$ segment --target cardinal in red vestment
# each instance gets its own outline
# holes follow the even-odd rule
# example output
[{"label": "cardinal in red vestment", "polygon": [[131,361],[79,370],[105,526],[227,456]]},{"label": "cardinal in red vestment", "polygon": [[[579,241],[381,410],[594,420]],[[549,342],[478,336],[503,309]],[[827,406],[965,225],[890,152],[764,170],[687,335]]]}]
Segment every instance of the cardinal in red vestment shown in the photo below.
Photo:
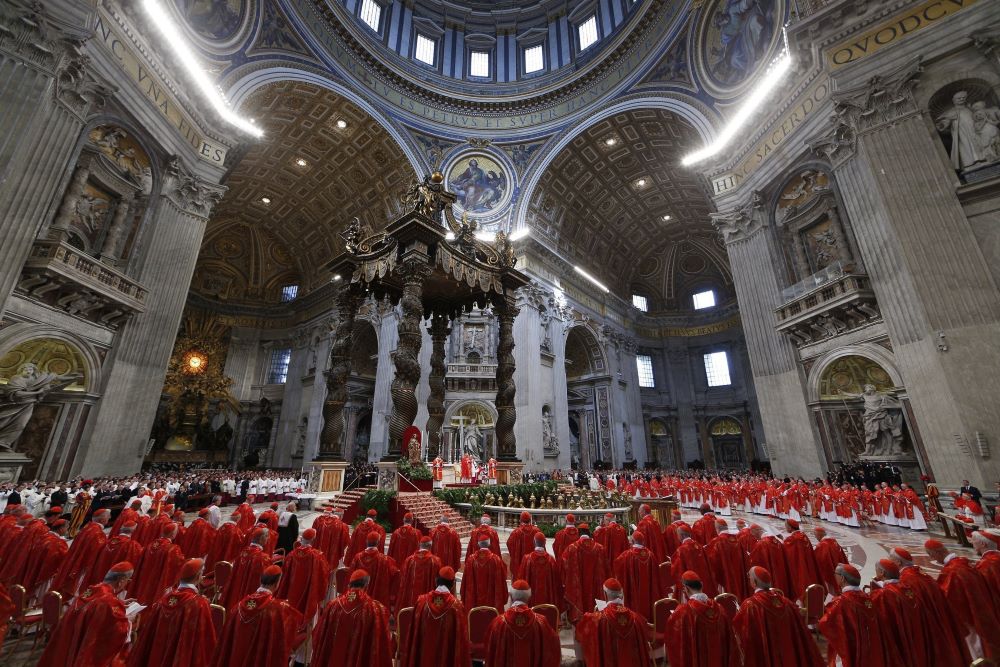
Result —
[{"label": "cardinal in red vestment", "polygon": [[643,503],[640,507],[639,515],[640,520],[637,526],[638,530],[643,533],[645,539],[644,543],[649,550],[653,553],[658,563],[664,562],[668,556],[665,549],[661,527],[653,515],[649,505]]},{"label": "cardinal in red vestment", "polygon": [[262,525],[257,527],[252,535],[250,544],[244,547],[233,563],[233,569],[228,584],[223,588],[219,603],[230,613],[234,613],[236,607],[242,599],[256,590],[263,572],[271,563],[271,557],[266,553],[264,546],[268,541],[269,530]]},{"label": "cardinal in red vestment", "polygon": [[461,589],[461,600],[466,609],[471,610],[480,606],[490,606],[497,609],[498,614],[502,614],[507,598],[506,575],[506,567],[502,559],[490,550],[489,536],[483,535],[478,550],[466,559],[463,574]]},{"label": "cardinal in red vestment", "polygon": [[966,639],[973,660],[982,657],[993,659],[1000,658],[1000,600],[991,596],[987,582],[971,565],[969,559],[949,552],[939,540],[932,539],[925,541],[925,547],[932,559],[943,565],[937,581],[944,594],[952,613],[965,631]]},{"label": "cardinal in red vestment", "polygon": [[760,538],[763,534],[763,530],[758,524],[751,524],[750,528],[745,527],[740,529],[738,533],[738,538],[741,546],[745,552],[749,555]]},{"label": "cardinal in red vestment", "polygon": [[76,536],[70,545],[68,553],[53,582],[52,589],[60,593],[66,601],[75,596],[87,575],[90,568],[95,564],[98,554],[105,544],[107,540],[104,530],[110,519],[110,511],[106,509],[101,509],[94,512],[92,519]]},{"label": "cardinal in red vestment", "polygon": [[554,539],[553,550],[556,559],[559,560],[564,549],[571,544],[579,539],[579,530],[577,529],[574,515],[570,513],[566,515],[565,519],[566,523],[565,527],[557,532]]},{"label": "cardinal in red vestment", "polygon": [[69,550],[69,546],[65,536],[69,526],[68,522],[63,519],[58,519],[51,524],[51,530],[46,534],[34,545],[21,583],[29,594],[29,600],[40,600],[42,595],[49,589],[49,585],[65,561]]},{"label": "cardinal in red vestment", "polygon": [[528,602],[532,607],[542,604],[550,604],[554,606],[561,612],[565,611],[565,601],[561,576],[558,563],[553,556],[546,551],[546,538],[542,532],[536,532],[534,539],[534,549],[522,558],[520,569],[514,575],[518,579],[526,581],[532,593],[531,597]]},{"label": "cardinal in red vestment", "polygon": [[406,512],[403,519],[403,525],[393,531],[389,543],[389,555],[397,565],[401,565],[408,557],[416,552],[422,535],[421,531],[417,529],[412,525],[414,519],[412,513]]},{"label": "cardinal in red vestment", "polygon": [[872,600],[860,587],[861,577],[857,569],[850,565],[841,564],[836,571],[842,593],[827,606],[824,614],[818,623],[818,628],[828,642],[828,661],[831,666],[837,658],[844,667],[892,667],[903,662],[886,663],[886,650],[892,651],[891,644],[883,638]]},{"label": "cardinal in red vestment", "polygon": [[653,621],[653,606],[655,602],[665,596],[663,583],[659,575],[659,566],[652,553],[643,545],[644,535],[637,530],[632,536],[632,548],[620,554],[613,564],[614,578],[618,580],[623,587],[625,605],[648,622]]},{"label": "cardinal in red vestment", "polygon": [[704,548],[698,543],[692,539],[691,535],[682,528],[678,531],[682,541],[671,560],[671,578],[674,588],[674,596],[681,601],[684,590],[682,576],[685,571],[692,571],[697,572],[706,594],[710,591],[713,595],[718,593],[718,586],[716,582]]},{"label": "cardinal in red vestment", "polygon": [[379,538],[377,548],[384,553],[386,533],[385,529],[375,521],[377,514],[376,510],[371,509],[366,513],[366,518],[355,527],[348,547],[344,555],[345,563],[349,563],[353,561],[354,556],[367,548],[367,536],[370,531],[377,534]]},{"label": "cardinal in red vestment", "polygon": [[512,572],[518,572],[522,558],[533,549],[534,534],[537,532],[537,528],[532,524],[531,515],[526,512],[522,512],[520,516],[520,522],[518,527],[514,529],[508,537],[506,543],[510,559],[510,567]]},{"label": "cardinal in red vestment", "polygon": [[394,560],[378,549],[378,535],[370,531],[367,536],[367,548],[362,552],[356,555],[350,565],[351,572],[362,570],[366,572],[368,596],[392,610],[399,583],[399,571]]},{"label": "cardinal in red vestment", "polygon": [[774,586],[778,588],[788,596],[792,596],[792,587],[788,573],[787,559],[781,541],[772,535],[767,535],[760,538],[753,548],[749,555],[751,565],[762,567],[771,573]]},{"label": "cardinal in red vestment", "polygon": [[147,607],[159,599],[176,581],[185,559],[181,550],[173,541],[177,528],[176,524],[170,523],[164,527],[162,536],[146,547],[137,566],[135,575],[129,588],[129,595]]},{"label": "cardinal in red vestment", "polygon": [[299,539],[299,543],[285,559],[284,572],[277,594],[280,599],[287,600],[290,605],[301,613],[307,621],[312,619],[320,604],[326,597],[330,579],[330,569],[323,554],[312,546],[312,542],[315,538],[315,530],[310,528],[304,531]]},{"label": "cardinal in red vestment", "polygon": [[321,613],[313,635],[313,651],[311,664],[318,667],[391,667],[393,662],[393,645],[389,624],[389,612],[385,606],[367,594],[366,588],[369,582],[368,573],[363,570],[355,570],[350,577],[349,588],[329,603]]},{"label": "cardinal in red vestment", "polygon": [[17,523],[19,527],[13,535],[0,570],[0,582],[8,585],[21,584],[30,562],[32,548],[50,529],[44,521],[33,518],[31,514],[25,513],[18,517]]},{"label": "cardinal in red vestment", "polygon": [[228,520],[218,528],[211,546],[208,551],[205,560],[205,566],[206,572],[213,573],[217,562],[224,561],[232,563],[241,551],[246,538],[238,524]]},{"label": "cardinal in red vestment", "polygon": [[597,528],[594,533],[593,539],[605,549],[609,562],[613,563],[616,558],[623,552],[629,548],[629,541],[627,532],[616,520],[613,514],[606,512],[602,525]]},{"label": "cardinal in red vestment", "polygon": [[976,552],[980,557],[975,569],[985,580],[989,588],[990,593],[996,601],[1000,598],[1000,549],[1000,533],[987,531],[975,531],[972,537],[972,542]]},{"label": "cardinal in red vestment", "polygon": [[492,667],[558,667],[561,663],[561,650],[559,636],[544,617],[532,611],[528,601],[534,596],[527,582],[520,579],[513,582],[510,596],[512,601],[511,607],[492,622],[487,631],[486,640],[486,664]]},{"label": "cardinal in red vestment", "polygon": [[136,520],[137,525],[133,537],[138,543],[144,547],[149,546],[152,542],[161,537],[164,529],[171,525],[175,525],[171,515],[173,505],[167,505],[164,512],[152,518],[145,515],[140,515]]},{"label": "cardinal in red vestment", "polygon": [[749,571],[748,588],[754,588],[754,593],[743,601],[733,621],[734,630],[742,649],[744,667],[783,667],[790,664],[799,667],[822,667],[823,662],[815,642],[797,606],[790,600],[771,588],[771,575],[765,568],[753,567]]},{"label": "cardinal in red vestment", "polygon": [[415,606],[418,597],[433,590],[438,573],[443,566],[439,558],[432,553],[432,539],[428,536],[423,536],[420,540],[418,551],[405,560],[400,569],[400,583],[396,609],[402,609]]},{"label": "cardinal in red vestment", "polygon": [[453,594],[455,582],[455,573],[453,567],[445,566],[438,573],[437,586],[434,590],[418,598],[408,636],[399,639],[406,648],[405,659],[399,667],[469,667],[471,660],[467,613],[465,607]]},{"label": "cardinal in red vestment", "polygon": [[950,613],[944,594],[935,580],[915,567],[911,553],[900,547],[895,547],[888,556],[900,567],[900,583],[915,592],[919,601],[918,634],[931,639],[926,649],[928,653],[923,658],[924,664],[937,665],[967,665],[972,661],[965,640],[965,632],[954,615]]},{"label": "cardinal in red vestment", "polygon": [[76,599],[65,613],[55,629],[38,663],[38,667],[117,667],[123,664],[121,657],[129,637],[130,622],[126,614],[126,606],[118,597],[128,586],[134,567],[130,562],[122,562],[116,564],[106,572],[101,583],[87,587]]},{"label": "cardinal in red vestment", "polygon": [[585,524],[579,524],[580,538],[565,550],[560,565],[560,570],[567,607],[567,611],[570,621],[575,623],[582,615],[594,609],[596,599],[600,599],[603,594],[603,582],[607,579],[610,570],[603,547],[590,538],[589,527]]},{"label": "cardinal in red vestment", "polygon": [[738,536],[732,532],[724,531],[711,541],[705,551],[709,562],[710,568],[717,582],[725,591],[734,595],[741,601],[750,596],[752,592],[746,573],[750,567],[749,557],[740,545]]},{"label": "cardinal in red vestment", "polygon": [[243,503],[232,512],[237,516],[236,524],[240,529],[245,534],[251,530],[257,522],[257,515],[253,510],[251,505],[253,496],[247,496],[247,502]]},{"label": "cardinal in red vestment", "polygon": [[305,638],[304,620],[300,612],[274,595],[281,578],[281,568],[275,565],[266,567],[261,577],[259,588],[239,602],[233,613],[229,614],[223,630],[218,639],[212,667],[287,667],[291,654]]},{"label": "cardinal in red vestment", "polygon": [[432,539],[432,552],[442,561],[443,565],[458,570],[461,566],[461,544],[457,532],[449,525],[447,516],[442,516],[439,524],[429,532]]},{"label": "cardinal in red vestment", "polygon": [[699,509],[702,515],[692,526],[691,535],[693,539],[704,547],[713,539],[717,536],[716,517],[712,512],[710,506],[706,504],[702,504]]},{"label": "cardinal in red vestment", "polygon": [[697,572],[688,570],[682,573],[681,580],[687,601],[679,606],[669,617],[665,632],[666,649],[671,667],[738,667],[741,663],[741,655],[732,623],[719,605],[704,593],[701,578]]},{"label": "cardinal in red vestment", "polygon": [[823,581],[811,543],[806,535],[800,531],[798,522],[793,519],[787,519],[785,523],[789,534],[785,539],[782,545],[785,555],[789,573],[789,580],[792,590],[783,592],[792,600],[803,600],[806,588],[810,585],[815,584],[823,585]]},{"label": "cardinal in red vestment", "polygon": [[586,666],[593,667],[645,666],[651,664],[646,624],[641,617],[625,606],[623,598],[624,594],[621,583],[614,579],[608,579],[602,583],[602,595],[609,602],[602,611],[584,613],[576,625],[575,636],[582,649]]},{"label": "cardinal in red vestment", "polygon": [[199,511],[199,517],[188,526],[182,537],[178,538],[178,545],[187,558],[205,558],[209,551],[216,536],[216,530],[208,521],[209,510],[205,508]]},{"label": "cardinal in red vestment", "polygon": [[102,572],[107,573],[113,565],[119,562],[137,563],[142,557],[143,547],[132,539],[132,534],[135,528],[135,523],[131,523],[123,525],[118,536],[108,538],[103,547],[99,549],[94,559],[93,566],[88,569],[81,588],[99,583],[104,579]]},{"label": "cardinal in red vestment", "polygon": [[483,538],[489,541],[489,550],[499,557],[501,556],[498,533],[490,526],[491,520],[488,515],[483,514],[480,519],[480,525],[473,528],[469,538],[465,554],[466,559],[477,551],[479,547],[479,543]]},{"label": "cardinal in red vestment", "polygon": [[138,640],[129,652],[128,667],[184,667],[210,664],[216,645],[216,632],[212,620],[209,600],[199,593],[198,586],[201,580],[204,563],[202,559],[190,559],[181,567],[179,583],[143,614],[142,629],[138,636]]},{"label": "cardinal in red vestment", "polygon": [[928,661],[928,657],[932,655],[933,649],[931,645],[937,639],[932,635],[925,635],[921,626],[921,613],[919,597],[915,591],[899,582],[900,570],[897,563],[889,559],[881,559],[876,564],[877,581],[872,584],[871,598],[878,618],[883,637],[891,646],[887,656],[899,656],[901,663],[910,667],[933,667],[933,663]]},{"label": "cardinal in red vestment", "polygon": [[[331,569],[335,570],[343,557],[350,542],[350,529],[342,519],[342,511],[328,506],[322,515],[315,520],[312,526],[317,532],[315,543],[316,548],[323,552]],[[390,556],[392,552],[392,546],[390,546]],[[395,534],[392,541],[395,542]]]},{"label": "cardinal in red vestment", "polygon": [[[5,562],[15,538],[23,528],[21,524],[20,519],[26,515],[26,511],[23,505],[17,504],[8,504],[5,508],[3,513],[0,517],[0,573],[2,573],[3,565]],[[31,520],[30,514],[25,522]]]},{"label": "cardinal in red vestment", "polygon": [[128,523],[134,523],[138,524],[138,519],[140,515],[140,510],[142,503],[138,498],[129,503],[129,506],[123,509],[113,523],[110,533],[110,538],[119,534],[122,526]]},{"label": "cardinal in red vestment", "polygon": [[814,533],[817,539],[817,543],[814,548],[814,553],[820,575],[828,593],[836,595],[839,591],[836,586],[835,568],[842,563],[847,564],[848,560],[845,552],[839,543],[833,538],[827,536],[824,528],[818,526],[814,528]]}]

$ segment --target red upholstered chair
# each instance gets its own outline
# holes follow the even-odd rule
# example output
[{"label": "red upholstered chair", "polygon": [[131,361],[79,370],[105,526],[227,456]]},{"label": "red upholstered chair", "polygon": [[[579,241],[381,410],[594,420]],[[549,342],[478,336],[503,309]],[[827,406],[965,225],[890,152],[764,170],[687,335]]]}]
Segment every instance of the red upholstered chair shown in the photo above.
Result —
[{"label": "red upholstered chair", "polygon": [[661,582],[665,590],[672,590],[675,583],[672,579],[671,572],[671,561],[669,557],[658,566],[658,570]]},{"label": "red upholstered chair", "polygon": [[720,605],[723,611],[731,622],[733,620],[738,610],[738,601],[734,594],[728,593],[721,593],[715,597],[715,602]]},{"label": "red upholstered chair", "polygon": [[546,618],[552,628],[557,632],[559,631],[560,623],[560,614],[558,608],[551,604],[541,604],[533,607],[532,610]]},{"label": "red upholstered chair", "polygon": [[36,634],[33,646],[43,637],[47,640],[58,623],[61,617],[63,609],[63,599],[61,594],[55,591],[48,591],[43,597],[41,603],[41,627]]},{"label": "red upholstered chair", "polygon": [[679,606],[679,602],[673,597],[669,597],[658,600],[654,603],[652,631],[653,639],[651,643],[651,648],[653,652],[665,649],[665,632],[667,621],[674,610]]},{"label": "red upholstered chair", "polygon": [[473,660],[485,660],[486,648],[486,635],[490,624],[498,616],[497,611],[494,607],[488,606],[478,606],[469,611],[469,630],[471,649],[471,656]]},{"label": "red upholstered chair", "polygon": [[212,604],[210,607],[212,621],[217,637],[221,637],[222,632],[225,625],[226,613],[226,609],[220,605]]},{"label": "red upholstered chair", "polygon": [[408,636],[413,623],[414,615],[414,607],[406,607],[399,611],[397,617],[396,633],[397,649],[396,654],[397,660],[397,664],[405,664],[406,654],[406,647],[408,643]]},{"label": "red upholstered chair", "polygon": [[42,614],[40,610],[33,610],[29,613],[26,607],[27,603],[27,594],[23,586],[17,585],[9,586],[8,593],[15,610],[13,614],[10,626],[18,631],[18,636],[11,648],[11,652],[8,657],[16,652],[17,647],[26,635],[26,630],[33,625],[40,623],[42,620]]},{"label": "red upholstered chair", "polygon": [[214,573],[214,592],[211,598],[213,602],[218,600],[230,581],[233,570],[233,564],[227,561],[219,561],[215,564]]},{"label": "red upholstered chair", "polygon": [[803,613],[806,623],[810,628],[814,628],[824,613],[824,605],[826,594],[826,590],[824,586],[817,584],[813,584],[808,586],[805,592]]},{"label": "red upholstered chair", "polygon": [[336,570],[335,575],[335,579],[336,593],[339,595],[347,590],[349,583],[350,569],[346,567],[341,567]]}]

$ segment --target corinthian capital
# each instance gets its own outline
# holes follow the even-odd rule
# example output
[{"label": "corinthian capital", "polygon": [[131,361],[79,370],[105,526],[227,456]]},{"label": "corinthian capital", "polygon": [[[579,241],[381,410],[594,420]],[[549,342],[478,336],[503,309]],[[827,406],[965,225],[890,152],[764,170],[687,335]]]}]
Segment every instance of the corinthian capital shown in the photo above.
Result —
[{"label": "corinthian capital", "polygon": [[895,70],[872,77],[862,84],[840,91],[834,95],[834,115],[833,120],[835,127],[843,125],[855,135],[878,129],[908,116],[919,112],[913,92],[923,68],[919,57]]},{"label": "corinthian capital", "polygon": [[710,214],[711,223],[722,236],[725,243],[729,244],[749,238],[765,225],[761,209],[763,200],[761,194],[757,191],[753,191],[748,201],[730,210]]},{"label": "corinthian capital", "polygon": [[179,158],[174,156],[170,161],[166,170],[166,180],[162,193],[172,200],[178,207],[194,216],[206,218],[210,215],[212,208],[220,201],[227,189],[225,186],[205,181],[190,173],[184,166]]},{"label": "corinthian capital", "polygon": [[970,36],[975,46],[996,66],[1000,67],[1000,26],[974,32]]}]

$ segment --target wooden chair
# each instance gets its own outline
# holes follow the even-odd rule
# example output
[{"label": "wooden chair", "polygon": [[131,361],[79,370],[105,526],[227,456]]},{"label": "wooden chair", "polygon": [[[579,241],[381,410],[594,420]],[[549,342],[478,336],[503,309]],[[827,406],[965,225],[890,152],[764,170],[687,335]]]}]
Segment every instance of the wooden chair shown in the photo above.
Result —
[{"label": "wooden chair", "polygon": [[346,567],[341,567],[336,570],[335,575],[335,580],[336,592],[338,595],[347,590],[349,582],[350,569]]},{"label": "wooden chair", "polygon": [[979,658],[971,663],[971,667],[997,667],[997,663],[991,659],[987,658]]},{"label": "wooden chair", "polygon": [[212,604],[210,606],[211,617],[217,638],[221,637],[225,625],[226,615],[226,609],[220,605]]},{"label": "wooden chair", "polygon": [[551,604],[541,604],[533,607],[532,610],[546,618],[552,628],[558,633],[560,625],[560,613],[557,607]]},{"label": "wooden chair", "polygon": [[397,659],[397,664],[405,664],[407,655],[406,650],[409,633],[413,623],[415,610],[414,607],[407,607],[400,610],[397,615],[396,633],[397,647],[396,655]]},{"label": "wooden chair", "polygon": [[679,606],[679,602],[673,597],[668,597],[655,601],[653,611],[653,623],[651,629],[653,640],[650,645],[653,653],[661,650],[665,650],[665,633],[667,621],[675,609]]},{"label": "wooden chair", "polygon": [[720,593],[715,598],[715,602],[721,607],[724,614],[732,621],[735,617],[738,610],[738,600],[735,595],[728,593]]},{"label": "wooden chair", "polygon": [[233,568],[233,564],[227,561],[219,561],[215,564],[214,571],[214,592],[211,601],[215,603],[221,596],[232,577]]},{"label": "wooden chair", "polygon": [[11,647],[11,652],[8,657],[12,656],[16,651],[17,647],[26,635],[26,630],[32,626],[41,623],[43,616],[41,610],[34,610],[29,613],[26,607],[27,601],[27,593],[23,586],[17,585],[13,585],[8,590],[9,596],[14,607],[14,611],[11,622],[11,627],[17,630],[18,635]]},{"label": "wooden chair", "polygon": [[473,660],[485,660],[486,654],[486,635],[490,624],[498,615],[497,611],[494,607],[488,606],[479,606],[470,610],[468,618],[471,652],[471,656]]},{"label": "wooden chair", "polygon": [[826,590],[824,586],[817,584],[811,584],[805,591],[802,610],[804,619],[806,623],[809,627],[814,629],[819,620],[822,616],[824,611],[824,604],[826,596]]},{"label": "wooden chair", "polygon": [[666,590],[672,590],[675,583],[671,577],[671,561],[669,557],[658,566],[658,572],[662,586]]},{"label": "wooden chair", "polygon": [[47,641],[60,619],[63,611],[63,599],[61,594],[55,591],[49,591],[42,597],[41,608],[41,626],[37,632],[33,644],[33,648],[43,636]]}]

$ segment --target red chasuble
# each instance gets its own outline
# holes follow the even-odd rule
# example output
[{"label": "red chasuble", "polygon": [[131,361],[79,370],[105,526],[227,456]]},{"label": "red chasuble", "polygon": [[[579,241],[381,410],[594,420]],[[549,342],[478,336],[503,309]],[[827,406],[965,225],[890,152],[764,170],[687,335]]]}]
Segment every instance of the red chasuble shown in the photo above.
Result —
[{"label": "red chasuble", "polygon": [[165,514],[160,514],[151,519],[146,516],[139,516],[138,524],[133,534],[133,539],[137,541],[141,546],[147,547],[154,541],[162,536],[163,528],[172,523],[171,517]]},{"label": "red chasuble", "polygon": [[128,667],[182,667],[210,664],[216,645],[216,633],[212,620],[209,601],[195,590],[185,586],[170,590],[155,604],[143,613],[141,631],[129,654]]},{"label": "red chasuble", "polygon": [[510,568],[512,572],[518,571],[522,558],[533,550],[534,546],[534,534],[539,531],[535,525],[522,523],[510,533],[506,542],[510,559]]},{"label": "red chasuble", "polygon": [[316,519],[312,527],[316,530],[317,534],[313,544],[318,549],[323,552],[331,569],[335,569],[343,558],[350,541],[350,533],[347,524],[335,516],[321,516]]},{"label": "red chasuble", "polygon": [[677,530],[679,524],[687,525],[682,521],[676,521],[666,526],[663,532],[663,536],[665,553],[672,555],[680,545],[681,542],[679,534]]},{"label": "red chasuble", "polygon": [[479,549],[478,541],[488,539],[490,543],[489,550],[499,557],[501,556],[498,533],[491,526],[485,525],[478,525],[472,531],[467,546],[465,556],[466,559]]},{"label": "red chasuble", "polygon": [[69,548],[66,540],[54,533],[50,532],[42,536],[33,547],[21,582],[30,596],[34,595],[39,586],[53,578],[57,573],[65,560]]},{"label": "red chasuble", "polygon": [[887,662],[892,656],[898,656],[903,664],[909,667],[933,667],[933,663],[928,661],[933,653],[933,643],[939,639],[935,636],[926,634],[921,621],[922,611],[917,593],[909,587],[896,582],[889,582],[878,588],[874,583],[871,597],[879,622],[883,638],[892,645],[886,653]]},{"label": "red chasuble", "polygon": [[783,546],[789,573],[789,581],[793,590],[784,592],[791,599],[803,599],[806,588],[812,584],[823,584],[823,582],[811,543],[806,535],[799,531],[793,531],[784,541]]},{"label": "red chasuble", "polygon": [[979,636],[985,658],[1000,659],[1000,613],[997,608],[1000,604],[1000,600],[992,597],[985,579],[971,567],[969,559],[962,557],[953,557],[944,565],[937,581],[943,591],[949,607],[967,634],[974,630]]},{"label": "red chasuble", "polygon": [[439,571],[443,566],[439,558],[428,551],[419,551],[405,560],[400,570],[400,585],[396,608],[401,609],[409,607],[414,607],[419,596],[432,591],[435,587],[436,579]]},{"label": "red chasuble", "polygon": [[368,572],[370,579],[367,587],[368,595],[389,609],[393,607],[399,584],[399,571],[393,559],[374,548],[370,548],[356,555],[350,566],[351,573],[359,569],[363,569]]},{"label": "red chasuble", "polygon": [[126,535],[118,535],[108,539],[102,548],[98,550],[92,566],[87,572],[82,587],[102,582],[108,571],[117,563],[125,561],[136,564],[142,559],[143,547]]},{"label": "red chasuble", "polygon": [[435,590],[422,596],[418,599],[410,632],[406,638],[402,639],[407,647],[405,660],[400,667],[469,667],[471,660],[467,613],[463,604],[450,593]]},{"label": "red chasuble", "polygon": [[232,562],[236,559],[242,548],[244,541],[244,535],[237,524],[227,522],[221,525],[216,534],[205,560],[205,569],[206,573],[214,572],[215,564],[221,561]]},{"label": "red chasuble", "polygon": [[68,553],[61,566],[52,585],[52,589],[62,594],[64,600],[68,600],[75,596],[80,585],[81,578],[85,576],[89,568],[93,566],[98,554],[107,540],[102,525],[92,521],[85,526],[72,541]]},{"label": "red chasuble", "polygon": [[402,564],[408,557],[417,552],[422,532],[410,525],[404,525],[393,531],[389,544],[389,550],[388,554],[394,561],[398,565]]},{"label": "red chasuble", "polygon": [[708,545],[717,535],[716,518],[714,514],[710,513],[701,516],[692,526],[692,538],[704,547]]},{"label": "red chasuble", "polygon": [[228,617],[223,631],[218,640],[212,667],[287,667],[291,654],[304,637],[300,632],[303,626],[303,616],[285,601],[274,598],[269,591],[261,590],[245,597]]},{"label": "red chasuble", "polygon": [[732,625],[742,648],[745,667],[784,667],[789,664],[798,667],[822,667],[823,663],[815,641],[805,623],[799,609],[793,602],[773,590],[759,590],[743,601]]},{"label": "red chasuble", "polygon": [[177,582],[179,573],[185,559],[179,547],[168,539],[162,537],[153,541],[144,551],[141,559],[136,566],[135,574],[129,586],[129,595],[148,607],[156,601]]},{"label": "red chasuble", "polygon": [[246,533],[252,529],[257,521],[255,513],[251,505],[245,502],[243,502],[236,510],[239,514],[237,525],[242,533]]},{"label": "red chasuble", "polygon": [[749,555],[759,540],[751,531],[749,528],[744,528],[739,531],[738,535],[738,539],[743,550]]},{"label": "red chasuble", "polygon": [[696,572],[699,576],[703,584],[703,591],[707,594],[714,596],[717,592],[717,584],[715,580],[704,549],[692,539],[686,539],[677,550],[672,558],[671,567],[671,578],[675,588],[674,595],[680,601],[684,589],[681,580],[682,574],[688,570]]},{"label": "red chasuble", "polygon": [[122,526],[128,523],[133,522],[138,523],[139,513],[135,510],[129,507],[125,507],[120,513],[113,523],[110,532],[110,536],[113,537],[119,534]]},{"label": "red chasuble", "polygon": [[833,665],[834,657],[840,657],[843,667],[893,667],[902,663],[897,662],[886,666],[884,651],[886,644],[880,631],[878,618],[875,612],[873,603],[869,596],[860,590],[845,590],[827,606],[824,614],[818,624],[819,631],[826,637],[829,644],[828,652],[829,664]]},{"label": "red chasuble", "polygon": [[557,560],[560,559],[561,554],[564,549],[579,539],[579,530],[574,526],[567,526],[556,533],[553,544],[553,551]]},{"label": "red chasuble", "polygon": [[976,571],[983,576],[989,587],[990,593],[995,600],[1000,600],[1000,551],[994,550],[985,552],[976,565]]},{"label": "red chasuble", "polygon": [[668,556],[663,540],[662,530],[659,524],[652,515],[647,515],[638,523],[637,528],[644,536],[644,543],[646,547],[652,551],[658,563],[664,562]]},{"label": "red chasuble", "polygon": [[32,549],[49,530],[45,522],[37,519],[32,521],[15,533],[9,547],[6,552],[4,561],[0,570],[0,581],[8,586],[22,583],[29,563]]},{"label": "red chasuble", "polygon": [[626,606],[638,614],[647,622],[653,622],[653,604],[664,596],[663,586],[653,554],[646,548],[633,547],[620,555],[614,562],[614,577],[622,584]]},{"label": "red chasuble", "polygon": [[126,616],[124,603],[117,598],[111,587],[105,584],[98,584],[85,590],[70,607],[58,624],[39,662],[37,667],[117,667],[123,664],[119,657],[127,642],[130,626]]},{"label": "red chasuble", "polygon": [[767,535],[759,540],[750,553],[750,565],[764,567],[772,574],[772,586],[779,589],[787,596],[793,596],[788,570],[787,560],[781,542],[772,535]]},{"label": "red chasuble", "polygon": [[204,558],[209,551],[216,537],[216,529],[206,520],[200,517],[190,524],[184,533],[182,538],[178,538],[177,542],[186,558]]},{"label": "red chasuble", "polygon": [[486,664],[492,667],[559,667],[561,660],[561,649],[558,635],[550,626],[545,618],[533,612],[527,604],[514,605],[491,623],[486,636]]},{"label": "red chasuble", "polygon": [[322,612],[313,634],[313,651],[311,664],[320,667],[332,666],[343,667],[391,667],[393,659],[392,639],[389,627],[389,613],[385,606],[373,599],[364,590],[350,589],[333,600]]},{"label": "red chasuble", "polygon": [[218,603],[226,609],[228,613],[233,613],[236,606],[243,598],[257,590],[263,570],[271,563],[271,559],[262,548],[256,545],[252,545],[244,548],[233,563],[233,571],[229,582],[223,591]]},{"label": "red chasuble", "polygon": [[530,606],[534,607],[541,604],[553,604],[560,612],[565,611],[565,601],[559,567],[557,561],[543,549],[536,548],[522,559],[520,569],[512,579],[522,579],[528,582],[531,592]]},{"label": "red chasuble", "polygon": [[284,573],[280,581],[277,597],[288,601],[290,605],[304,615],[307,620],[311,620],[320,604],[326,598],[330,577],[330,569],[322,553],[313,547],[299,545],[285,559]]},{"label": "red chasuble", "polygon": [[901,569],[900,583],[912,589],[918,597],[920,611],[921,633],[925,636],[933,638],[929,648],[930,652],[926,659],[931,665],[967,665],[972,661],[965,640],[965,632],[949,609],[944,594],[934,579],[922,572],[916,566],[909,566]]},{"label": "red chasuble", "polygon": [[584,655],[584,661],[587,667],[621,667],[627,665],[645,666],[651,664],[646,625],[640,617],[622,604],[609,604],[603,611],[586,613],[582,617],[576,627],[576,639],[581,645]]},{"label": "red chasuble", "polygon": [[354,528],[354,532],[351,536],[350,544],[344,556],[345,562],[349,563],[353,560],[354,556],[363,551],[367,548],[367,536],[369,532],[374,532],[379,535],[379,541],[377,547],[379,551],[385,552],[385,540],[386,536],[385,529],[380,525],[371,520],[366,518]]},{"label": "red chasuble", "polygon": [[582,538],[565,549],[560,567],[565,597],[568,605],[566,610],[572,623],[577,621],[582,615],[594,609],[596,599],[604,599],[603,582],[610,576],[604,548],[589,538]]},{"label": "red chasuble", "polygon": [[502,559],[488,549],[481,549],[466,559],[460,591],[462,602],[466,609],[470,610],[480,606],[490,606],[497,609],[498,614],[502,614],[508,596],[506,580],[506,568]]},{"label": "red chasuble", "polygon": [[461,548],[460,539],[456,531],[447,524],[440,524],[430,531],[430,536],[432,539],[432,553],[438,557],[442,562],[443,566],[448,566],[458,571],[461,566]]},{"label": "red chasuble", "polygon": [[669,617],[665,633],[665,643],[671,667],[738,667],[741,663],[741,655],[732,624],[719,606],[712,600],[707,598],[704,600],[692,599],[678,607]]},{"label": "red chasuble", "polygon": [[752,594],[749,583],[747,574],[750,568],[749,557],[743,550],[736,535],[729,533],[723,533],[711,541],[706,549],[706,553],[710,567],[716,579],[716,583],[722,586],[726,592],[732,593],[741,602]]},{"label": "red chasuble", "polygon": [[628,537],[624,528],[617,523],[603,525],[598,527],[594,533],[593,539],[605,548],[609,561],[612,562],[623,552],[629,548],[629,544]]},{"label": "red chasuble", "polygon": [[827,537],[823,539],[815,546],[814,553],[821,578],[829,593],[839,595],[840,589],[836,581],[835,571],[838,564],[849,564],[843,549],[835,539]]}]

